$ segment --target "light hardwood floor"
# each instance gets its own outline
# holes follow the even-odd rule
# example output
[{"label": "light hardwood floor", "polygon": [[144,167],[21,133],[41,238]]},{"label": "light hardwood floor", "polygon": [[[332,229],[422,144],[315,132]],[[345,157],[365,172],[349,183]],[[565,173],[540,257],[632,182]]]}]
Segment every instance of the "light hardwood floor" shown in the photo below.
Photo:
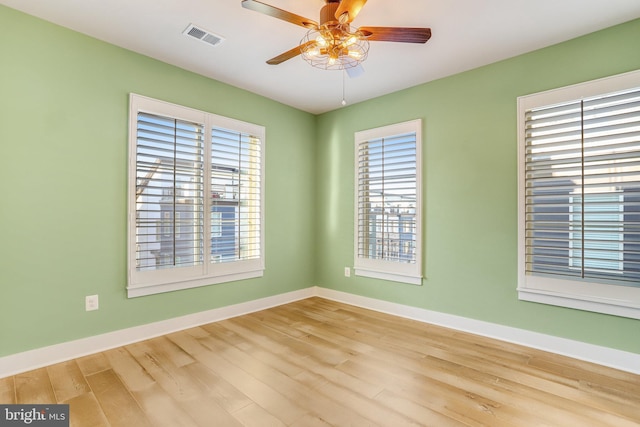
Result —
[{"label": "light hardwood floor", "polygon": [[10,377],[0,380],[0,403],[69,403],[72,426],[207,426],[400,426],[411,425],[446,426],[640,426],[640,376],[527,348],[317,298],[309,299],[168,335]]}]

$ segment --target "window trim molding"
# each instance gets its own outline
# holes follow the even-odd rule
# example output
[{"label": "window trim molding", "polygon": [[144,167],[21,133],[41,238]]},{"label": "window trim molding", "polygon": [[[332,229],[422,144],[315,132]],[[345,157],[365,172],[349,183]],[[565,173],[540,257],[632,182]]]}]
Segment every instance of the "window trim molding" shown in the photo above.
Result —
[{"label": "window trim molding", "polygon": [[629,72],[555,89],[523,96],[517,98],[517,114],[518,172],[517,176],[518,194],[518,266],[517,291],[519,300],[546,304],[636,319],[640,319],[640,287],[588,282],[525,274],[526,255],[525,250],[526,207],[525,202],[526,194],[525,187],[525,160],[526,154],[524,113],[532,108],[572,101],[624,90],[640,86],[640,70]]},{"label": "window trim molding", "polygon": [[[265,205],[264,201],[265,183],[265,149],[266,129],[262,126],[210,113],[136,94],[130,92],[129,104],[128,177],[127,181],[128,195],[127,218],[127,296],[130,298],[254,278],[262,277],[265,269],[265,245],[264,241],[265,231]],[[212,265],[205,251],[205,260],[202,265],[145,271],[143,275],[136,272],[136,182],[137,116],[140,111],[204,124],[205,130],[205,146],[211,146],[211,130],[215,127],[228,129],[257,136],[260,140],[261,149],[260,168],[260,255],[259,259],[242,260]],[[206,151],[204,166],[205,171],[204,188],[204,195],[210,194],[210,178],[206,172],[211,163],[209,147]],[[210,220],[205,219],[204,239],[210,239]]]},{"label": "window trim molding", "polygon": [[[415,285],[422,285],[423,276],[422,215],[423,211],[422,200],[422,118],[408,121],[355,132],[354,143],[354,241],[354,275]],[[394,136],[407,133],[415,133],[416,141],[416,228],[415,233],[416,243],[416,264],[411,264],[394,262],[385,260],[375,260],[358,257],[358,231],[359,227],[358,218],[359,156],[358,151],[359,143],[364,141]]]}]

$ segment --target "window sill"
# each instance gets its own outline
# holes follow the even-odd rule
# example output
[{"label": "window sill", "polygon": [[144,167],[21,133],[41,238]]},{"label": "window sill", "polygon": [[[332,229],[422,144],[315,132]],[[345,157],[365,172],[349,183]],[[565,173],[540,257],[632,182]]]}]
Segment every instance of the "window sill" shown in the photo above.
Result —
[{"label": "window sill", "polygon": [[422,285],[422,277],[411,276],[394,273],[376,271],[374,270],[359,268],[355,268],[354,271],[356,276],[360,276],[384,280],[398,282],[415,285]]},{"label": "window sill", "polygon": [[127,297],[131,298],[156,294],[181,290],[236,281],[262,277],[264,270],[260,270],[248,271],[240,273],[235,273],[224,275],[202,278],[191,280],[161,284],[143,285],[129,285],[127,288]]},{"label": "window sill", "polygon": [[[518,287],[518,296],[519,300],[545,304],[575,309],[617,316],[635,319],[640,319],[640,288],[630,287],[617,287],[625,294],[629,297],[611,298],[585,293],[580,294],[564,292],[560,290],[542,289]],[[599,285],[611,287],[613,285]]]}]

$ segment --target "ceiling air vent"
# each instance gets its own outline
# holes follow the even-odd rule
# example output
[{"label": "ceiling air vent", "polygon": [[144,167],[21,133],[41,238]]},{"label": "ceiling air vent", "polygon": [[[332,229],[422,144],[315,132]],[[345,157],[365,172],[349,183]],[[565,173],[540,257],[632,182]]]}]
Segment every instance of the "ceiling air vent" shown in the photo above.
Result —
[{"label": "ceiling air vent", "polygon": [[183,32],[184,35],[195,38],[203,42],[207,43],[211,45],[216,46],[222,42],[224,38],[209,31],[205,30],[200,27],[190,24]]}]

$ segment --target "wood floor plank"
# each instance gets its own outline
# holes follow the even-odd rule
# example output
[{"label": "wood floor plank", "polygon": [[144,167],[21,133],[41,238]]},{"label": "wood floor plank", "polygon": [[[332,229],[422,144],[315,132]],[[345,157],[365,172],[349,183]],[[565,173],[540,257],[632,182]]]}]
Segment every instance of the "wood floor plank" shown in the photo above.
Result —
[{"label": "wood floor plank", "polygon": [[[474,360],[478,365],[476,366],[483,366],[488,363],[491,363],[486,359],[481,361],[477,361],[476,358],[469,356],[467,352],[461,352],[470,360]],[[596,419],[603,423],[606,423],[605,419],[609,419],[608,423],[609,422],[614,422],[612,418],[611,418],[605,414],[597,414]],[[403,360],[403,355],[397,355],[398,361],[400,363],[404,366],[411,366],[411,361]],[[585,409],[588,413],[590,408],[579,407],[581,408],[575,408],[582,413]],[[547,384],[542,385],[541,383],[539,389],[544,390],[548,389],[546,388]],[[590,417],[584,416],[585,422],[592,422]],[[453,378],[465,378],[465,376],[459,374]],[[487,389],[480,391],[486,394]],[[375,353],[379,356],[383,353]],[[456,348],[458,347],[451,346],[450,348]],[[497,347],[500,347],[500,344],[497,344]],[[502,368],[508,371],[504,366]],[[511,360],[512,364],[515,360]],[[546,391],[542,394],[546,395]],[[494,365],[496,364],[494,360]],[[527,359],[523,359],[523,361],[525,360]],[[603,417],[605,418],[598,418]],[[500,365],[500,363],[497,364]],[[442,356],[445,357],[447,356]],[[513,399],[512,402],[513,404]],[[524,408],[523,411],[524,413]],[[624,421],[619,421],[622,422]]]},{"label": "wood floor plank", "polygon": [[110,427],[110,424],[100,405],[92,392],[76,396],[62,403],[69,404],[69,411],[70,427]]},{"label": "wood floor plank", "polygon": [[[519,402],[507,395],[507,391],[501,394],[490,382],[497,378],[493,377],[485,383],[478,384],[477,379],[469,382],[467,376],[473,373],[469,371],[463,376],[460,371],[451,373],[442,367],[433,367],[434,362],[438,360],[431,357],[419,357],[412,359],[400,354],[391,354],[380,347],[376,352],[368,354],[366,359],[360,358],[360,360],[365,360],[373,366],[365,370],[364,376],[378,364],[382,366],[398,366],[392,372],[398,375],[402,374],[409,382],[413,382],[418,374],[424,382],[433,386],[447,384],[455,387],[457,393],[466,397],[473,397],[475,404],[482,402],[479,407],[482,411],[503,412],[513,412],[512,406]],[[509,401],[509,406],[501,405],[497,402]],[[526,403],[520,410],[526,413],[527,409]],[[463,369],[457,365],[456,369]]]},{"label": "wood floor plank", "polygon": [[405,414],[410,418],[424,425],[443,427],[455,427],[464,426],[465,424],[455,420],[440,413],[410,400],[399,396],[388,390],[384,390],[376,396],[376,400],[395,407],[401,412]]},{"label": "wood floor plank", "polygon": [[295,321],[283,315],[274,309],[266,310],[253,313],[242,317],[252,319],[255,321],[267,323],[273,326],[275,330],[277,330],[284,336],[291,338],[298,338],[305,334],[292,326],[295,326]]},{"label": "wood floor plank", "polygon": [[144,390],[154,385],[155,381],[151,375],[140,365],[125,347],[121,347],[103,352],[106,359],[113,370],[122,380],[130,391],[136,392]]},{"label": "wood floor plank", "polygon": [[289,426],[296,427],[331,427],[332,425],[318,416],[308,414],[303,417]]},{"label": "wood floor plank", "polygon": [[188,334],[194,337],[195,338],[203,338],[208,337],[209,333],[201,327],[193,327],[195,328],[190,328],[179,332],[183,332]]},{"label": "wood floor plank", "polygon": [[400,366],[392,366],[364,356],[349,361],[336,368],[349,372],[355,376],[362,377],[370,375],[375,370],[376,376],[386,389],[415,403],[459,422],[472,426],[480,426],[484,425],[499,426],[510,425],[502,418],[503,406],[487,398],[473,394],[449,384],[421,376]]},{"label": "wood floor plank", "polygon": [[158,337],[147,342],[154,353],[168,362],[173,366],[180,368],[196,361],[191,356],[170,340],[165,337]]},{"label": "wood floor plank", "polygon": [[264,336],[261,330],[252,330],[239,325],[235,322],[227,322],[223,325],[217,325],[220,331],[232,331],[237,336],[241,336],[242,343],[238,345],[237,340],[229,340],[229,334],[224,334],[220,336],[216,335],[219,339],[241,351],[249,353],[252,357],[268,363],[286,375],[292,377],[304,371],[306,367],[296,363],[289,363],[286,356],[290,351],[290,347],[281,345]]},{"label": "wood floor plank", "polygon": [[325,427],[330,426],[505,426],[597,426],[640,427],[640,376],[538,350],[315,297],[113,349],[0,380],[0,403],[69,403],[72,427],[150,426],[154,427],[269,426]]},{"label": "wood floor plank", "polygon": [[64,402],[77,396],[85,394],[91,391],[86,381],[84,376],[75,360],[71,360],[50,366],[46,368],[56,397],[57,402]]},{"label": "wood floor plank", "polygon": [[4,378],[0,378],[0,404],[16,404],[16,394],[14,382],[14,377],[8,377]]},{"label": "wood floor plank", "polygon": [[113,370],[109,369],[85,377],[110,424],[113,427],[147,426],[152,427],[153,425],[125,386],[120,380]]},{"label": "wood floor plank", "polygon": [[[163,395],[158,388],[146,389],[140,392],[148,399],[153,398],[152,403],[163,400],[169,404],[171,399],[175,400],[198,425],[205,425],[212,420],[217,420],[221,425],[230,426],[241,426],[238,421],[215,401],[208,398],[200,384],[184,367],[196,361],[191,356],[185,357],[186,353],[166,337],[162,337],[130,345],[126,347],[135,359],[155,381],[167,396]],[[181,413],[180,418],[184,418]]]},{"label": "wood floor plank", "polygon": [[[282,353],[275,353],[271,355],[253,352],[260,357],[267,357],[278,367],[280,361],[300,367],[300,372],[294,374],[296,380],[305,382],[310,388],[315,388],[327,381],[331,381],[340,384],[349,384],[350,388],[365,396],[372,398],[382,391],[382,387],[349,375],[339,370],[334,369],[335,364],[330,363],[323,357],[318,358],[314,356],[315,347],[299,338],[309,334],[300,335],[295,338],[290,336],[284,339],[277,332],[282,326],[272,324],[269,319],[258,320],[251,317],[240,319],[234,319],[233,325],[225,323],[224,327],[237,327],[238,323],[256,332],[260,340],[255,343],[263,348],[271,348],[271,342],[280,339],[286,346],[286,351]],[[344,359],[341,357],[335,361],[337,365]],[[245,336],[245,339],[251,339],[252,336]],[[243,328],[238,331],[243,333]]]},{"label": "wood floor plank", "polygon": [[297,349],[306,356],[314,358],[328,364],[333,365],[338,364],[348,359],[350,355],[348,351],[336,347],[318,337],[312,336],[307,333],[295,338],[270,328],[262,328],[258,334],[254,333],[247,335],[254,327],[255,329],[258,325],[250,319],[238,318],[216,325],[216,329],[222,327],[233,330],[239,335],[251,340],[258,344],[271,349],[274,353],[281,354],[285,354]]},{"label": "wood floor plank", "polygon": [[[253,350],[249,356],[240,351],[234,351],[227,349],[230,360],[236,360],[244,367],[254,366],[256,360],[262,368],[256,375],[264,377],[269,384],[280,384],[276,389],[298,402],[307,403],[309,407],[324,414],[330,413],[325,419],[339,425],[354,421],[353,415],[348,415],[350,405],[345,405],[341,396],[346,395],[350,398],[354,398],[349,392],[341,390],[337,393],[325,392],[323,390],[330,387],[328,378],[322,378],[318,375],[313,375],[309,372],[302,376],[303,371],[301,366],[284,354],[279,357],[275,354],[257,349]],[[378,404],[367,411],[363,409],[361,422],[366,423],[367,418],[370,423],[377,422],[383,417],[406,424],[408,420],[388,409],[383,409]],[[270,342],[265,342],[263,334],[252,332],[248,329],[240,329],[248,340],[259,339],[268,348]],[[235,318],[234,322],[225,322],[224,327],[235,328],[239,322]],[[311,372],[310,360],[306,359],[305,368]],[[298,369],[292,370],[290,366],[298,366]],[[264,366],[274,368],[266,371]],[[309,401],[309,396],[314,396],[312,401]],[[368,401],[363,405],[368,407]]]},{"label": "wood floor plank", "polygon": [[[563,407],[557,407],[544,402],[553,397],[544,391],[538,390],[464,366],[430,356],[425,362],[425,366],[419,370],[421,374],[447,384],[453,385],[466,392],[468,397],[482,396],[496,402],[508,402],[509,416],[514,417],[521,423],[525,422],[540,425],[562,425],[566,423],[569,412]],[[579,414],[575,416],[575,421],[591,422],[588,418]],[[542,408],[546,409],[541,412]]]},{"label": "wood floor plank", "polygon": [[[252,356],[235,349],[227,348],[222,352],[224,344],[211,337],[202,342],[215,353],[220,353],[227,362],[264,384],[268,384],[277,396],[281,396],[288,405],[295,405],[296,411],[286,411],[287,419],[280,419],[288,424],[309,413],[315,413],[318,409],[337,425],[341,425],[347,420],[355,420],[359,418],[353,414],[349,415],[348,409],[337,402],[324,396],[314,393],[303,384],[296,381],[269,365],[261,362]],[[282,409],[275,411],[281,413]],[[365,419],[360,420],[363,424]]]},{"label": "wood floor plank", "polygon": [[178,401],[185,401],[198,397],[199,389],[189,376],[182,373],[179,369],[179,367],[172,364],[170,359],[164,354],[156,351],[157,346],[152,344],[150,340],[128,345],[127,349],[136,361],[153,379],[155,383],[159,383],[162,387]]},{"label": "wood floor plank", "polygon": [[[402,364],[404,366],[411,366],[411,360],[406,360],[402,361],[403,357],[402,355],[396,355],[398,362]],[[475,358],[468,356],[468,352],[464,352],[464,354],[470,359],[474,359],[475,361]],[[487,359],[483,361],[479,362],[479,364],[481,364],[488,363]],[[513,359],[513,358],[509,361],[512,362],[520,360],[520,358]],[[375,355],[380,356],[384,353],[379,352]],[[527,358],[523,358],[522,357],[521,362],[523,362],[527,360]],[[455,378],[462,378],[464,377],[459,375]],[[496,347],[500,348],[500,344],[497,344]],[[517,352],[518,354],[521,350],[519,348]],[[458,348],[456,347],[450,347],[453,348]],[[390,362],[393,358],[389,360]],[[493,352],[489,352],[487,353],[491,353]],[[486,355],[485,358],[487,357]],[[420,371],[419,369],[418,372]]]},{"label": "wood floor plank", "polygon": [[318,388],[317,391],[333,399],[350,408],[364,418],[374,421],[378,424],[384,426],[416,426],[421,425],[404,414],[399,412],[387,405],[388,402],[375,401],[359,394],[349,389],[348,385],[345,386],[331,382],[328,382]]},{"label": "wood floor plank", "polygon": [[[380,386],[352,376],[334,368],[335,364],[342,363],[343,357],[338,358],[333,364],[324,357],[317,358],[314,354],[315,348],[301,337],[305,337],[310,334],[306,333],[302,335],[293,335],[288,337],[296,336],[296,338],[289,338],[285,341],[288,349],[285,353],[272,356],[306,369],[295,376],[296,380],[304,382],[314,389],[329,381],[339,384],[349,384],[349,388],[371,399],[383,390]],[[278,340],[278,332],[283,326],[279,324],[274,325],[268,317],[257,320],[250,317],[239,319],[233,324],[239,323],[256,332],[265,346],[269,346],[269,340]]]},{"label": "wood floor plank", "polygon": [[192,414],[188,413],[188,405],[183,405],[176,401],[156,383],[150,387],[132,393],[132,394],[154,427],[197,427],[198,425]]},{"label": "wood floor plank", "polygon": [[[608,387],[599,385],[602,381],[594,383],[585,381],[585,377],[594,379],[594,375],[590,373],[591,364],[580,362],[582,368],[573,370],[573,375],[564,375],[561,371],[548,369],[546,373],[530,368],[534,365],[531,360],[544,358],[547,353],[514,345],[459,332],[457,332],[450,337],[441,340],[447,344],[447,348],[456,349],[456,354],[463,354],[468,361],[474,362],[479,369],[488,364],[497,365],[506,371],[513,371],[518,372],[526,376],[533,374],[533,378],[537,378],[541,381],[537,388],[548,391],[550,387],[570,387],[564,391],[570,393],[576,400],[580,394],[580,389],[591,386],[595,389],[602,390]],[[634,410],[628,400],[613,408],[611,402],[603,403],[600,399],[593,400],[591,395],[582,395],[583,401],[587,406],[595,406],[606,411],[613,411],[631,417]],[[617,381],[618,388],[622,384],[623,391],[618,397],[624,400],[624,396],[629,396],[628,390],[636,383],[631,382]],[[443,358],[450,360],[451,355],[445,355],[438,349],[430,350]],[[612,389],[604,392],[609,400],[617,394]],[[570,366],[571,358],[560,363],[564,366]],[[422,341],[410,340],[406,342],[422,344]],[[454,339],[454,342],[446,342],[450,339]]]},{"label": "wood floor plank", "polygon": [[239,390],[254,402],[274,415],[279,414],[278,418],[287,425],[307,413],[294,402],[282,395],[269,385],[249,374],[243,369],[238,367],[221,356],[220,352],[215,351],[215,346],[207,342],[212,338],[205,338],[198,340],[187,334],[173,334],[170,339],[190,354],[197,360],[217,375]]},{"label": "wood floor plank", "polygon": [[82,373],[86,376],[109,369],[111,368],[108,362],[105,358],[103,353],[98,353],[75,359]]},{"label": "wood floor plank", "polygon": [[[316,336],[313,332],[313,328],[322,335],[331,334],[334,338],[330,339],[333,343],[336,338],[347,346],[347,351],[368,352],[361,346],[366,344],[378,347],[384,343],[386,348],[392,350],[394,354],[400,353],[410,357],[423,355],[429,344],[441,345],[436,337],[430,341],[422,340],[418,352],[412,343],[416,341],[416,335],[407,335],[401,330],[382,325],[381,319],[363,321],[355,319],[352,315],[343,315],[347,320],[332,317],[336,312],[325,318],[324,313],[317,313],[313,316],[309,316],[310,309],[305,311],[290,308],[298,311],[298,323],[297,327],[311,335]],[[389,335],[393,339],[386,339]]]},{"label": "wood floor plank", "polygon": [[[558,358],[551,360],[545,355],[532,357],[528,364],[538,376],[551,377],[558,381],[563,378],[568,379],[579,387],[587,388],[598,393],[598,390],[602,390],[603,397],[616,400],[626,404],[632,404],[637,403],[629,398],[640,394],[640,382],[637,382],[635,376],[617,371],[606,370],[601,373],[599,365],[573,360],[569,358]],[[612,376],[607,373],[615,374],[615,381],[612,381]]]},{"label": "wood floor plank", "polygon": [[41,368],[35,370],[16,375],[15,377],[16,403],[21,404],[56,404],[56,398],[46,368]]},{"label": "wood floor plank", "polygon": [[631,425],[611,414],[622,410],[621,406],[599,399],[595,395],[575,387],[569,386],[560,382],[555,382],[526,371],[522,368],[516,368],[511,365],[507,366],[498,364],[491,365],[487,364],[478,365],[467,356],[457,355],[448,355],[448,360],[441,363],[452,363],[472,368],[476,371],[482,371],[486,376],[499,378],[502,383],[518,384],[525,387],[529,396],[538,396],[539,400],[547,401],[548,406],[552,407],[557,405],[564,409],[568,408],[577,413],[576,417],[584,417],[593,423],[600,422],[604,425],[608,423],[619,423],[618,426]]},{"label": "wood floor plank", "polygon": [[219,376],[199,362],[196,362],[184,367],[187,372],[201,384],[204,393],[215,401],[219,405],[231,414],[234,414],[239,410],[254,403],[253,401],[227,381]]},{"label": "wood floor plank", "polygon": [[124,347],[105,352],[105,356],[115,371],[119,376],[148,416],[155,426],[165,425],[170,426],[188,426],[197,424],[191,415],[185,412],[184,408],[166,392],[162,390],[158,383],[136,360]]},{"label": "wood floor plank", "polygon": [[[260,374],[263,375],[269,374],[278,378],[278,383],[282,383],[282,388],[277,388],[284,394],[300,402],[305,403],[313,410],[318,410],[325,415],[325,419],[337,425],[358,421],[355,417],[349,414],[349,407],[334,396],[321,393],[319,389],[330,381],[311,372],[316,362],[302,353],[294,356],[291,351],[295,346],[288,344],[289,352],[279,353],[279,346],[275,345],[277,338],[264,329],[239,326],[244,323],[242,319],[234,319],[229,322],[225,322],[221,327],[230,328],[244,336],[246,340],[253,341],[263,349],[254,348],[250,358],[258,360],[260,365],[272,367],[274,369]],[[363,424],[374,422],[371,412],[359,420]],[[254,364],[245,359],[241,366],[251,366]],[[233,356],[237,360],[243,360],[242,354],[237,353]],[[275,383],[274,379],[269,379],[269,384]],[[313,396],[313,400],[309,401],[309,396]],[[306,352],[311,348],[306,345]],[[304,369],[308,370],[304,376]]]},{"label": "wood floor plank", "polygon": [[250,427],[283,427],[287,425],[261,407],[254,403],[248,405],[235,411],[233,415],[241,422],[243,426]]}]

